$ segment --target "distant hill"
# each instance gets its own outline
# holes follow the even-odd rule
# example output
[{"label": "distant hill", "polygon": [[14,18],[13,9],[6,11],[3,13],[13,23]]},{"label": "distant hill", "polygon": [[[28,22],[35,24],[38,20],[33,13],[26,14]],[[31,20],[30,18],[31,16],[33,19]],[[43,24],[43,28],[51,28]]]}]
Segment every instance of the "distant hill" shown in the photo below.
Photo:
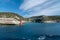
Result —
[{"label": "distant hill", "polygon": [[20,20],[21,19],[25,19],[23,17],[15,13],[9,12],[0,12],[0,18],[14,18]]},{"label": "distant hill", "polygon": [[28,18],[32,20],[30,21],[35,21],[39,22],[43,21],[41,22],[48,21],[53,21],[60,22],[60,16],[46,16],[42,15],[44,16],[35,16]]}]

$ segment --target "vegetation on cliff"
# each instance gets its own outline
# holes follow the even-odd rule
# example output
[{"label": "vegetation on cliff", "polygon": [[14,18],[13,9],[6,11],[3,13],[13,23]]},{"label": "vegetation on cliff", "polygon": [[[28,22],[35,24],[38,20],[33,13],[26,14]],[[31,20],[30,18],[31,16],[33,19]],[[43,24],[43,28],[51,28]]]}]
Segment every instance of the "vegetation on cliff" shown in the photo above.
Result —
[{"label": "vegetation on cliff", "polygon": [[21,19],[25,19],[23,17],[15,13],[9,12],[0,12],[0,18],[14,18],[20,20]]},{"label": "vegetation on cliff", "polygon": [[44,16],[34,16],[30,18],[32,20],[30,21],[40,22],[49,21],[53,21],[60,22],[60,16],[46,16],[42,15]]}]

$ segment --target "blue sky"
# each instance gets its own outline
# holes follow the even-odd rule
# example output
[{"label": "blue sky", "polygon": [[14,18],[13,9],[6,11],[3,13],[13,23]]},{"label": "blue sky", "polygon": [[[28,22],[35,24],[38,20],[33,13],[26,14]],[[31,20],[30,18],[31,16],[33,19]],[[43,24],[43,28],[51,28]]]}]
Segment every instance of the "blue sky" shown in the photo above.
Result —
[{"label": "blue sky", "polygon": [[37,16],[44,15],[60,15],[60,0],[0,0],[0,12],[13,12],[17,13],[22,16],[25,17]]},{"label": "blue sky", "polygon": [[11,12],[18,13],[20,15],[21,14],[21,10],[19,8],[20,5],[22,4],[23,0],[0,0],[0,12]]}]

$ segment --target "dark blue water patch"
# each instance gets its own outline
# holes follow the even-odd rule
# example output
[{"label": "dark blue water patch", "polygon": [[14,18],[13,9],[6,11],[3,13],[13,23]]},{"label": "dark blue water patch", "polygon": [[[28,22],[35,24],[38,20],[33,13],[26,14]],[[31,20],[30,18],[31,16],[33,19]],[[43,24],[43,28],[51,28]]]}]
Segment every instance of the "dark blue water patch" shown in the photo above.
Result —
[{"label": "dark blue water patch", "polygon": [[[25,23],[27,24],[23,25],[22,29],[23,28],[24,35],[30,36],[31,38],[31,36],[36,35],[44,34],[43,30],[45,25],[40,23]],[[30,34],[31,34],[32,35],[30,35]]]},{"label": "dark blue water patch", "polygon": [[21,38],[22,34],[21,36],[22,32],[21,27],[16,25],[0,25],[0,38]]},{"label": "dark blue water patch", "polygon": [[46,25],[44,29],[45,34],[50,35],[60,35],[60,23],[50,23],[46,24]]},{"label": "dark blue water patch", "polygon": [[[0,39],[4,40],[3,39],[7,40],[11,39],[9,40],[40,40],[38,39],[42,40],[59,40],[60,38],[60,23],[26,23],[22,25],[0,25]],[[54,36],[55,34],[56,36]],[[47,37],[47,35],[48,35],[48,36]],[[57,35],[58,35],[59,36],[57,36]],[[42,36],[42,37],[41,38],[41,36]],[[46,39],[44,39],[44,38],[45,38]],[[55,38],[56,38],[57,39],[55,39]]]}]

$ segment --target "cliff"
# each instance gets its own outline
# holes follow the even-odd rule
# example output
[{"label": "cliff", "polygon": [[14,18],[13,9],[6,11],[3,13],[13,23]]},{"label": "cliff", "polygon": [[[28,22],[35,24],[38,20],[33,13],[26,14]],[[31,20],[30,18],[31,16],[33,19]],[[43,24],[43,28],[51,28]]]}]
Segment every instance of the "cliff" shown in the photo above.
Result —
[{"label": "cliff", "polygon": [[54,22],[52,21],[56,22],[60,22],[60,16],[46,16],[42,15],[44,16],[38,16],[30,17],[29,19],[33,22],[42,22],[49,21]]},{"label": "cliff", "polygon": [[9,12],[0,12],[0,18],[14,18],[18,20],[23,19],[25,19],[23,17],[15,13]]}]

